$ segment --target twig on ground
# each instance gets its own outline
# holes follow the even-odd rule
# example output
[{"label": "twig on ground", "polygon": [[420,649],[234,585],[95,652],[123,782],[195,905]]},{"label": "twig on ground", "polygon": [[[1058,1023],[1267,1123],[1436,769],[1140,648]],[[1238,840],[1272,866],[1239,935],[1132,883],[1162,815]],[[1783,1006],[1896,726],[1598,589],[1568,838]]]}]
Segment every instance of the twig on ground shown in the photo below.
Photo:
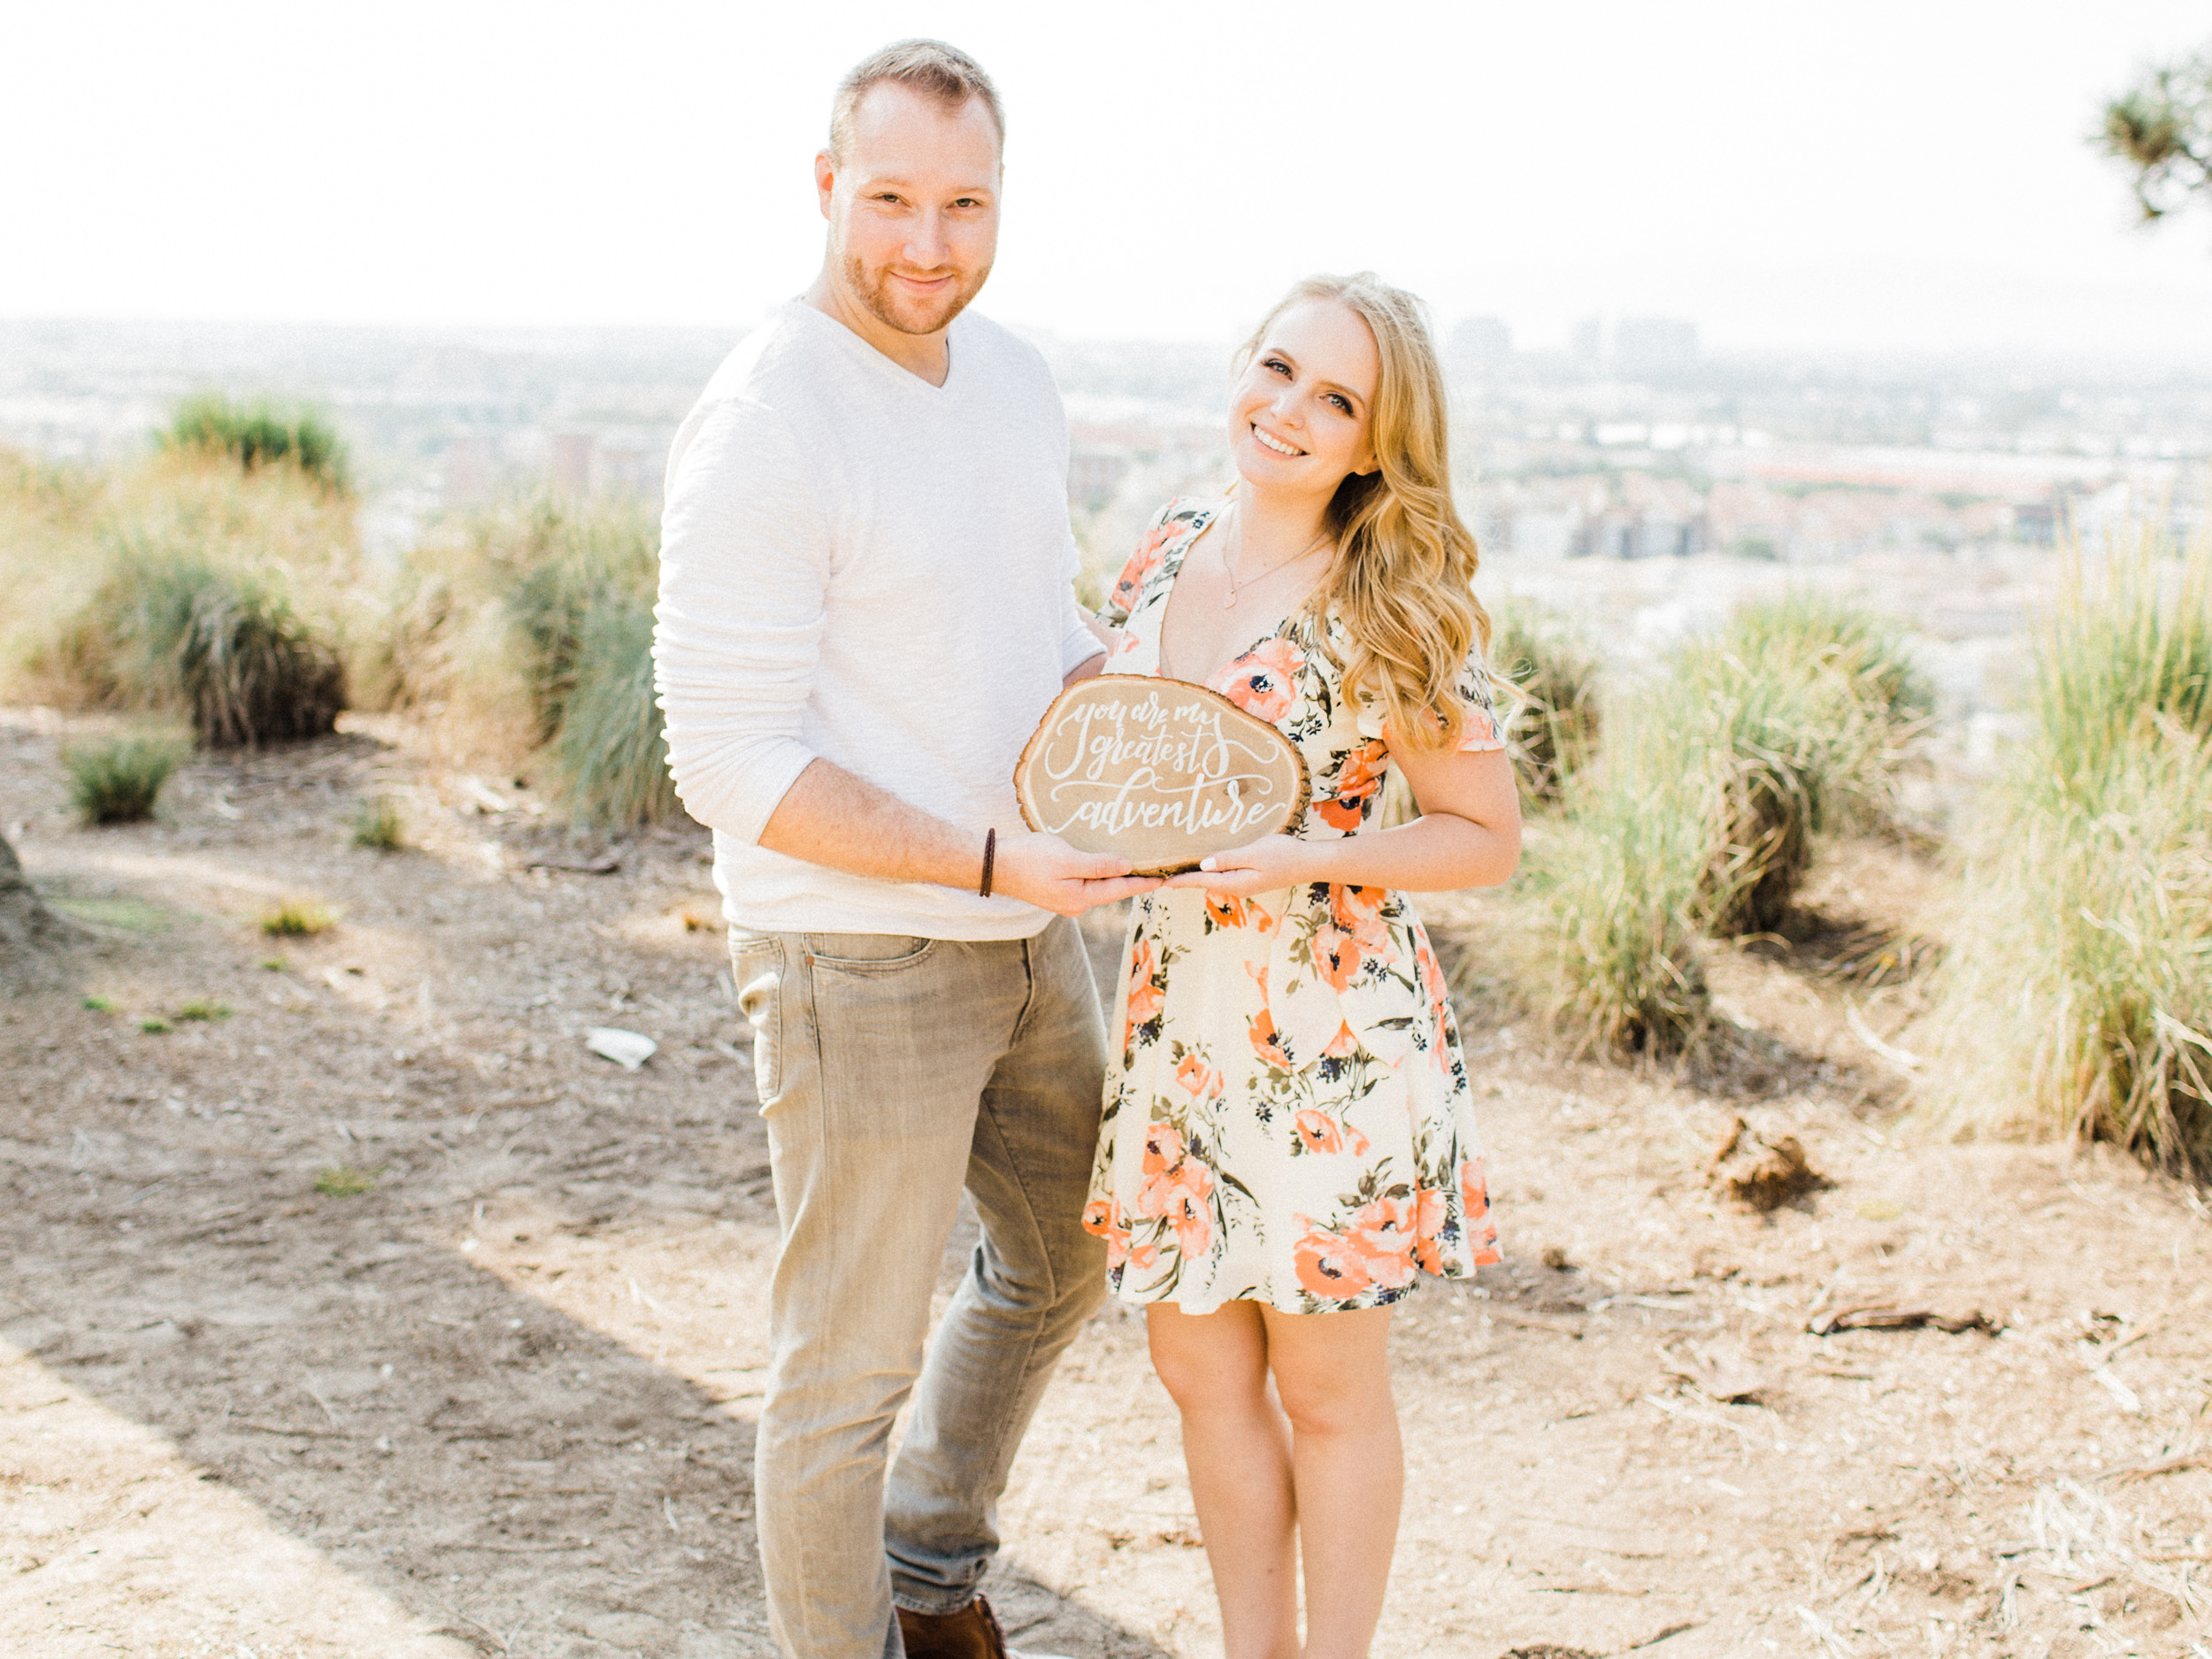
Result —
[{"label": "twig on ground", "polygon": [[1816,1315],[1807,1323],[1806,1330],[1817,1337],[1850,1330],[1896,1331],[1930,1328],[1954,1334],[1978,1330],[1994,1337],[2003,1327],[1978,1310],[1966,1316],[1947,1316],[1928,1310],[1874,1307],[1859,1307]]}]

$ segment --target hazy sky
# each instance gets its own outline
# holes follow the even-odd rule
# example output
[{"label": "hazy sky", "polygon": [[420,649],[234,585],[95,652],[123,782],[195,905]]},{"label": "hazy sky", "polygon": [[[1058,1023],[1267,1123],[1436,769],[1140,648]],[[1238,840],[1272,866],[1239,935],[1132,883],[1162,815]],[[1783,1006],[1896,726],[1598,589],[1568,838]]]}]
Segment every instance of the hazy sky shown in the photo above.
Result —
[{"label": "hazy sky", "polygon": [[1860,4],[1416,4],[1118,0],[1118,4],[461,1],[342,6],[164,2],[12,7],[0,73],[0,314],[516,325],[741,323],[808,281],[822,234],[809,173],[837,74],[887,39],[933,33],[973,51],[996,76],[1010,113],[1003,239],[983,310],[1071,335],[1214,338],[1240,328],[1297,274],[1369,265],[1425,295],[1443,318],[1497,313],[1525,344],[1555,343],[1584,313],[1685,315],[1718,345],[2212,354],[2212,213],[2139,233],[2118,173],[2085,142],[2101,104],[2145,59],[2212,43],[2212,7],[2196,4],[1860,0]]}]

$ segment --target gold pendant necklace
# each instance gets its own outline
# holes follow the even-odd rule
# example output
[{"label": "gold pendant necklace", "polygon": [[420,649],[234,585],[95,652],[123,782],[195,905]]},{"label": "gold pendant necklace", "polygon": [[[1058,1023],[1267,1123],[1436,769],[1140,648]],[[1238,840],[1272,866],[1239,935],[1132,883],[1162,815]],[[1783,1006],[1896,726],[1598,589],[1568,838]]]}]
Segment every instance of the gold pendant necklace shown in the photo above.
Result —
[{"label": "gold pendant necklace", "polygon": [[1308,556],[1329,540],[1329,533],[1326,529],[1297,553],[1268,567],[1258,575],[1240,582],[1236,576],[1233,555],[1240,556],[1243,549],[1243,536],[1240,513],[1233,520],[1236,541],[1233,549],[1225,548],[1223,563],[1229,590],[1222,607],[1225,611],[1234,609],[1241,588],[1287,567]]}]

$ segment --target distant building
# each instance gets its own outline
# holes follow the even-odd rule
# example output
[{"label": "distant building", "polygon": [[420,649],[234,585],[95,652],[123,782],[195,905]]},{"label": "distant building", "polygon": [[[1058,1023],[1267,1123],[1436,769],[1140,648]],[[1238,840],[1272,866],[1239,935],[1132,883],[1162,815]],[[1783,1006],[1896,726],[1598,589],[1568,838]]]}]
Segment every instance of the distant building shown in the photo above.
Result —
[{"label": "distant building", "polygon": [[1615,332],[1611,363],[1616,374],[1627,380],[1674,379],[1694,368],[1699,356],[1698,332],[1695,324],[1679,319],[1623,317]]},{"label": "distant building", "polygon": [[1571,355],[1582,365],[1592,368],[1601,367],[1605,357],[1603,325],[1598,317],[1589,317],[1579,321],[1574,326],[1570,337]]}]

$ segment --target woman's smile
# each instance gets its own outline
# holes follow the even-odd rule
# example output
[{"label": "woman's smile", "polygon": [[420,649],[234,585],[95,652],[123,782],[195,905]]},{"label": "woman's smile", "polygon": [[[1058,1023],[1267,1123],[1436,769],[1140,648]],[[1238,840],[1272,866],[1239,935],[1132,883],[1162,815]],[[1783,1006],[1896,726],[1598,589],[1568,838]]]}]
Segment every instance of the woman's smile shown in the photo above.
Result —
[{"label": "woman's smile", "polygon": [[1303,457],[1307,452],[1269,433],[1254,421],[1250,426],[1256,440],[1262,445],[1276,453],[1292,457]]}]

